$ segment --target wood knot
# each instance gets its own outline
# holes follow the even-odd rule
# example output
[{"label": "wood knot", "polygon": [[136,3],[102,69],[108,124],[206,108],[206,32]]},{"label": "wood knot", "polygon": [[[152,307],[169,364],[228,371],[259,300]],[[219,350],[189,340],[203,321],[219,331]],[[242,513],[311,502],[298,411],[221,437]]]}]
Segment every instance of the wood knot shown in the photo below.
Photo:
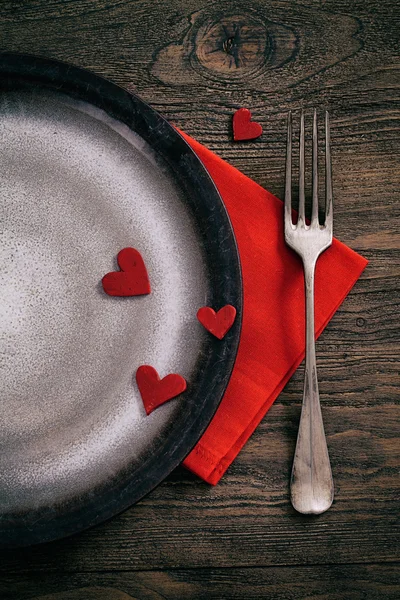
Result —
[{"label": "wood knot", "polygon": [[264,65],[269,55],[271,47],[270,38],[264,22],[252,15],[237,15],[225,16],[217,20],[210,17],[206,18],[197,29],[193,42],[195,63],[193,66],[215,73],[218,77],[236,78],[240,79],[244,76],[258,72]]},{"label": "wood knot", "polygon": [[[222,0],[218,2],[209,3],[180,20],[169,43],[155,50],[151,74],[164,84],[184,87],[183,93],[191,97],[190,87],[197,87],[197,93],[208,93],[215,83],[220,94],[227,94],[226,99],[232,103],[231,93],[233,88],[249,91],[274,91],[288,87],[293,88],[298,84],[315,79],[315,85],[319,86],[328,68],[337,68],[340,62],[354,56],[362,46],[362,41],[357,37],[360,32],[359,22],[353,17],[311,6],[290,4],[290,8],[279,5],[250,2],[246,4],[246,10],[239,7],[232,9],[233,2]],[[203,89],[199,86],[205,80],[212,85]]]},{"label": "wood knot", "polygon": [[223,48],[226,53],[230,54],[232,53],[232,49],[234,46],[235,42],[235,38],[233,37],[229,37],[223,44]]}]

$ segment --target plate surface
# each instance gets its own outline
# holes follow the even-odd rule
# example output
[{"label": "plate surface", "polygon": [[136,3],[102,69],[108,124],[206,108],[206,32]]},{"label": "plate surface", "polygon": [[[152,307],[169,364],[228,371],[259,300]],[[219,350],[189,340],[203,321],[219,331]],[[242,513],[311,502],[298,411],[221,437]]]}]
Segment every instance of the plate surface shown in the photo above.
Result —
[{"label": "plate surface", "polygon": [[[241,314],[241,286],[239,261],[232,229],[220,198],[204,167],[178,133],[159,115],[138,98],[91,73],[56,62],[29,57],[4,55],[0,57],[0,385],[0,546],[25,545],[63,537],[111,517],[144,496],[184,459],[211,420],[229,380],[239,342]],[[138,249],[144,258],[152,288],[151,295],[131,298],[111,298],[102,291],[101,277],[116,268],[117,251],[129,245]],[[162,376],[174,371],[188,380],[188,391],[147,416],[133,377],[139,365],[152,364]],[[209,335],[196,320],[197,308],[207,305],[217,308],[229,303],[238,309],[238,319],[222,342]]]}]

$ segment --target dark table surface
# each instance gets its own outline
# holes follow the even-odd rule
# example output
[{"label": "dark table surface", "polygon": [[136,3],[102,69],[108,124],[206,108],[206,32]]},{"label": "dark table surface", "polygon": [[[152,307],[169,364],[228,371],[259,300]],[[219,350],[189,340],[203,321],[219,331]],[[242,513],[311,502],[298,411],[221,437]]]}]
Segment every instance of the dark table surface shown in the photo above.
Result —
[{"label": "dark table surface", "polygon": [[[4,600],[21,600],[84,587],[114,588],[141,600],[188,599],[396,599],[400,598],[399,571],[399,305],[399,96],[400,68],[399,45],[400,13],[395,0],[310,0],[305,4],[282,0],[222,0],[216,3],[196,0],[81,1],[71,0],[0,0],[0,51],[26,52],[67,61],[96,72],[137,93],[174,123],[281,198],[284,178],[285,122],[288,109],[331,110],[336,236],[371,260],[368,268],[317,343],[321,399],[336,488],[335,503],[326,514],[311,519],[295,513],[289,504],[288,485],[302,397],[302,368],[296,373],[219,485],[211,487],[180,468],[138,505],[104,524],[72,538],[41,547],[3,553],[0,557],[0,597]],[[263,125],[265,134],[257,141],[238,145],[231,141],[231,116],[239,106],[251,107],[255,119]],[[85,599],[106,598],[105,588],[85,592]],[[115,590],[107,598],[127,598]]]}]

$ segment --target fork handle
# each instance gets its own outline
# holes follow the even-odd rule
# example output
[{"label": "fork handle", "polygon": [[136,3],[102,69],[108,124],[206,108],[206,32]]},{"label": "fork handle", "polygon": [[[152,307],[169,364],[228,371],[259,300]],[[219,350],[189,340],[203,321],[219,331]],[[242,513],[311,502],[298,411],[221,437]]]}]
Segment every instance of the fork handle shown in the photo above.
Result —
[{"label": "fork handle", "polygon": [[316,363],[314,324],[314,277],[316,261],[310,262],[304,259],[304,268],[306,299],[306,355],[304,388],[302,408],[290,485],[290,491],[292,506],[299,512],[305,514],[319,514],[325,512],[332,504],[334,493],[332,474],[322,418],[319,396]]}]

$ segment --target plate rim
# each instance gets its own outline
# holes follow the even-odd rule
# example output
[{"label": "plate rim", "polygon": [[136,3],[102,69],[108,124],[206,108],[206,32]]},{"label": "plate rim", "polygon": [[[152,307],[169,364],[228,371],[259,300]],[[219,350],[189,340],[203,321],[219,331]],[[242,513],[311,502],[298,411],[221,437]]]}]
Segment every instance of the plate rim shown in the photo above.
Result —
[{"label": "plate rim", "polygon": [[[238,311],[234,325],[223,340],[209,339],[208,344],[215,362],[208,358],[207,371],[211,376],[207,382],[202,381],[194,398],[206,397],[203,403],[207,410],[200,411],[191,399],[191,408],[198,411],[182,440],[170,441],[156,469],[149,473],[138,482],[126,472],[123,484],[110,486],[107,492],[101,491],[101,501],[96,487],[86,495],[84,506],[68,501],[66,512],[53,517],[59,506],[48,507],[44,510],[3,516],[0,520],[0,548],[12,548],[52,541],[72,535],[105,521],[122,512],[143,498],[162,482],[184,459],[194,447],[213,418],[227,387],[235,362],[240,339],[243,305],[243,294],[240,259],[232,224],[218,189],[201,160],[179,132],[161,115],[137,95],[91,71],[59,61],[26,54],[0,53],[0,94],[12,83],[56,90],[94,105],[125,124],[149,143],[170,166],[179,184],[183,188],[192,213],[198,212],[207,223],[207,232],[217,236],[208,240],[207,255],[211,251],[220,260],[209,266],[208,274],[214,284],[211,288],[213,295],[216,289],[224,299],[220,304],[232,303]],[[199,206],[190,199],[194,190],[202,201]],[[215,363],[226,365],[222,377]],[[147,459],[138,470],[140,474],[151,459]],[[217,270],[221,264],[225,266],[223,275]]]}]

